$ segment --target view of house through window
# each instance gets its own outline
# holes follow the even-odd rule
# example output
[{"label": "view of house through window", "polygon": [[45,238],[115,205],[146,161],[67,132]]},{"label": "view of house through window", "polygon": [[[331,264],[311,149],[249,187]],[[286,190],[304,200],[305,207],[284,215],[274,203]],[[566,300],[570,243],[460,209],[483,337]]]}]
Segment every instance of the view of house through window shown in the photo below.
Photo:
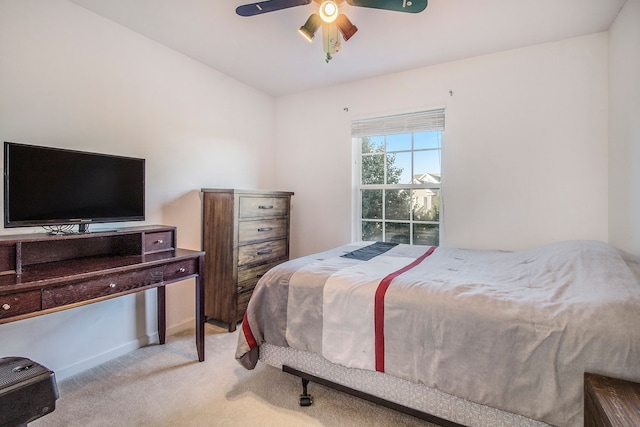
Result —
[{"label": "view of house through window", "polygon": [[358,148],[359,182],[358,190],[359,204],[359,231],[361,240],[366,240],[425,245],[439,245],[441,200],[441,140],[444,127],[444,109],[407,115],[388,117],[353,123],[352,134],[354,142]]}]

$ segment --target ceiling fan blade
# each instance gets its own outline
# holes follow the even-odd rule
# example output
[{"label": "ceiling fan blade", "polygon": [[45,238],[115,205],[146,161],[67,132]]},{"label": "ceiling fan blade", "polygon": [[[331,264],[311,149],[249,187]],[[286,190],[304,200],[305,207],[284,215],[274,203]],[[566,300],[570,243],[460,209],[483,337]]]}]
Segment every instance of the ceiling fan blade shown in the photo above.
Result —
[{"label": "ceiling fan blade", "polygon": [[346,0],[348,4],[352,6],[363,7],[410,13],[418,13],[423,11],[427,6],[429,0]]},{"label": "ceiling fan blade", "polygon": [[246,17],[289,8],[309,4],[312,0],[269,0],[250,4],[242,5],[236,8],[236,12],[238,15]]}]

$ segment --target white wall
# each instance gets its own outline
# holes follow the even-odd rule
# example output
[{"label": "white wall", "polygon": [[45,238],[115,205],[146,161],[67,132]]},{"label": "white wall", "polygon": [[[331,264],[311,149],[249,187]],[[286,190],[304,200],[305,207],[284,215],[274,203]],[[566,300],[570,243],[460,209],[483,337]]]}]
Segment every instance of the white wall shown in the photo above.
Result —
[{"label": "white wall", "polygon": [[[4,140],[147,158],[147,223],[177,225],[179,247],[201,249],[199,188],[206,187],[271,188],[274,181],[272,154],[275,106],[272,98],[69,2],[62,0],[0,0],[0,139]],[[0,326],[0,357],[14,355],[30,357],[55,371],[60,379],[155,339],[155,291],[148,292]],[[167,286],[167,320],[170,333],[193,325],[194,310],[193,280]],[[0,230],[7,233],[40,231],[34,229]]]},{"label": "white wall", "polygon": [[640,255],[640,0],[628,0],[610,29],[609,36],[609,100],[610,104],[609,117],[609,193],[610,197],[609,208],[609,231],[611,244],[633,254]]},{"label": "white wall", "polygon": [[276,179],[280,187],[295,191],[293,216],[292,249],[294,257],[348,242],[351,238],[351,174],[352,152],[349,126],[352,119],[438,106],[446,106],[446,128],[443,145],[444,207],[445,245],[478,248],[521,249],[564,239],[594,239],[607,241],[607,107],[607,33],[592,35],[429,67],[277,99],[276,145],[279,162]]}]

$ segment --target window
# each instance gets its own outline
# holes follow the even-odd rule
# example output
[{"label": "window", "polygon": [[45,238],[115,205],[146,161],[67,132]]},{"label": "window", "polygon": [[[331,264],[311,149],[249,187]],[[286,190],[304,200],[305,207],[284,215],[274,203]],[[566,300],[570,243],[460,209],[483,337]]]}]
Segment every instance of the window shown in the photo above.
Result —
[{"label": "window", "polygon": [[441,141],[444,128],[444,110],[433,110],[407,114],[356,121],[352,122],[352,135],[357,157],[358,239],[365,240],[427,245],[439,245],[440,237],[441,185]]}]

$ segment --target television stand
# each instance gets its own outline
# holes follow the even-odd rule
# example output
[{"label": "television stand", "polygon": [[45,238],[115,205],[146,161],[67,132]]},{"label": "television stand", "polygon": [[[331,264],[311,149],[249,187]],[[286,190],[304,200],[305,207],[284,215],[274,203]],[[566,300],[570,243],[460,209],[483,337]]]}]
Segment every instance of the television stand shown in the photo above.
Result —
[{"label": "television stand", "polygon": [[204,252],[176,248],[176,228],[165,226],[127,227],[116,231],[102,231],[57,235],[44,234],[0,235],[0,324],[12,322],[155,288],[157,292],[158,332],[160,344],[164,344],[166,335],[166,314],[165,285],[191,278],[195,279],[195,295],[196,347],[199,361],[204,361],[204,284],[202,275],[204,271]]}]

